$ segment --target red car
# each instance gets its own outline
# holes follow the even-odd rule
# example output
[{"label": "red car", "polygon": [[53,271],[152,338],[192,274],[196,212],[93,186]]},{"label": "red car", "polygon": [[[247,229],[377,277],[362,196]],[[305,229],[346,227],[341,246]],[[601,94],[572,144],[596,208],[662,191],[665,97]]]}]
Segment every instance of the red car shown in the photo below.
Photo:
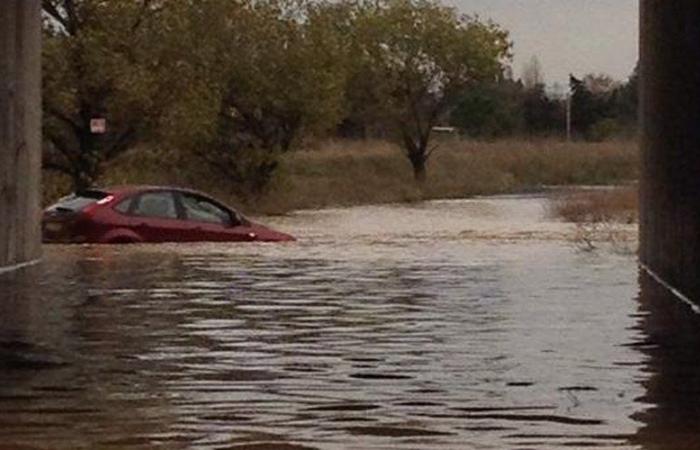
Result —
[{"label": "red car", "polygon": [[105,189],[92,189],[67,196],[45,210],[42,223],[43,237],[44,242],[81,243],[121,243],[223,241],[231,242],[252,241],[293,241],[294,237],[250,221],[234,210],[204,194],[191,190],[167,187],[136,186]]}]

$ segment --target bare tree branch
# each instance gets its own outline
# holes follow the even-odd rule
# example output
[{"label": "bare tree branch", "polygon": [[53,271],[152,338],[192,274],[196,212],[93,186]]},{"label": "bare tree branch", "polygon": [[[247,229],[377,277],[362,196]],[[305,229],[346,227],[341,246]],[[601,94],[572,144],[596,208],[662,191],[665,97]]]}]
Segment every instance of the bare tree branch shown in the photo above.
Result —
[{"label": "bare tree branch", "polygon": [[72,177],[73,175],[72,171],[64,165],[44,159],[41,166],[45,169],[54,171],[59,172]]},{"label": "bare tree branch", "polygon": [[439,144],[434,144],[430,150],[426,153],[426,160],[430,158],[435,151],[439,148]]},{"label": "bare tree branch", "polygon": [[47,14],[54,20],[60,24],[64,28],[67,32],[69,27],[68,24],[68,19],[60,14],[61,13],[55,4],[50,0],[42,0],[42,5],[43,11]]},{"label": "bare tree branch", "polygon": [[76,35],[79,27],[79,21],[75,5],[74,0],[64,0],[64,7],[66,11],[68,18],[68,32],[72,35]]},{"label": "bare tree branch", "polygon": [[119,134],[117,138],[109,147],[107,151],[105,156],[107,160],[111,159],[124,151],[128,149],[131,143],[136,136],[136,131],[135,127],[129,125],[125,131]]},{"label": "bare tree branch", "polygon": [[53,148],[59,152],[70,164],[73,164],[76,159],[76,155],[71,151],[69,146],[59,137],[55,135],[48,135],[47,137],[48,141],[52,144]]},{"label": "bare tree branch", "polygon": [[42,10],[52,19],[61,25],[66,33],[73,36],[77,34],[79,27],[79,22],[74,0],[42,0]]},{"label": "bare tree branch", "polygon": [[44,104],[45,112],[52,116],[53,116],[59,120],[64,123],[76,132],[76,134],[81,132],[82,128],[79,123],[74,120],[56,108],[51,105]]}]

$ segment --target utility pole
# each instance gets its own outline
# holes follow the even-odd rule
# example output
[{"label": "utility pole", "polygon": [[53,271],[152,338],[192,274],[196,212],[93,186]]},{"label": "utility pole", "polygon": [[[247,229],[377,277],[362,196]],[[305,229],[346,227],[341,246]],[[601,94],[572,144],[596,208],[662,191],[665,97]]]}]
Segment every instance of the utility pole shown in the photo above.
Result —
[{"label": "utility pole", "polygon": [[572,94],[570,89],[566,95],[566,136],[567,142],[570,142],[572,138]]}]

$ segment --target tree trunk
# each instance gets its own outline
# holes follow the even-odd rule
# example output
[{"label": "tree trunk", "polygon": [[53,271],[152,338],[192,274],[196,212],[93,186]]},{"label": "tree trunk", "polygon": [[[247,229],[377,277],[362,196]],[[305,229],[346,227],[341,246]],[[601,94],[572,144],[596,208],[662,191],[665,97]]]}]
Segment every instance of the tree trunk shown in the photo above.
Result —
[{"label": "tree trunk", "polygon": [[419,157],[415,159],[411,159],[415,181],[422,186],[426,182],[427,178],[427,174],[426,159],[425,157]]},{"label": "tree trunk", "polygon": [[73,184],[73,188],[75,192],[81,192],[87,190],[92,187],[94,183],[91,177],[85,173],[81,172],[77,172],[79,173],[74,174],[72,182]]},{"label": "tree trunk", "polygon": [[422,184],[426,181],[427,177],[427,166],[426,168],[428,158],[427,139],[420,139],[417,143],[407,132],[403,131],[403,142],[407,156],[413,168],[414,178],[417,183]]}]

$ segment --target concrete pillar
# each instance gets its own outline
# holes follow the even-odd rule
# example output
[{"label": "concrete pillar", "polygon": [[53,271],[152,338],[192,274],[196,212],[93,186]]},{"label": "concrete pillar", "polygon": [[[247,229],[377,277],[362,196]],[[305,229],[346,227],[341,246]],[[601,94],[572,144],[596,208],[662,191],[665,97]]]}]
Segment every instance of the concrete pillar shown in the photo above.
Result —
[{"label": "concrete pillar", "polygon": [[643,125],[640,236],[640,258],[642,263],[659,277],[695,302],[700,302],[700,3],[696,0],[641,0],[641,120]]},{"label": "concrete pillar", "polygon": [[36,260],[40,255],[40,175],[41,151],[41,0],[1,0],[0,5],[0,273],[8,268]]}]

